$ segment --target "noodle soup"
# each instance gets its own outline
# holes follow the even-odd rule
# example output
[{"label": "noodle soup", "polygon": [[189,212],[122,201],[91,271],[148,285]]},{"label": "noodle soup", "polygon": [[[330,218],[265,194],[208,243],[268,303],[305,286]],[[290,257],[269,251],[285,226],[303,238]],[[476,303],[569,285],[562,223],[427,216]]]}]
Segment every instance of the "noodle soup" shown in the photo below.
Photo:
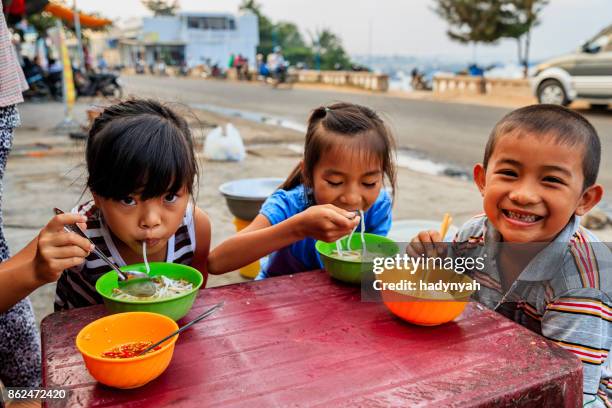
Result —
[{"label": "noodle soup", "polygon": [[193,284],[183,279],[172,279],[162,275],[158,275],[151,279],[157,289],[152,296],[144,297],[134,296],[124,292],[120,287],[114,288],[112,291],[112,297],[119,300],[138,301],[145,301],[169,299],[181,295],[190,291],[193,289]]},{"label": "noodle soup", "polygon": [[[364,245],[360,242],[362,237],[355,235],[348,246],[348,238],[344,238],[338,242],[331,242],[317,241],[315,247],[320,257],[324,269],[329,273],[332,278],[345,282],[353,284],[360,284],[362,279],[362,273],[368,276],[372,273],[374,266],[374,259],[392,257],[398,253],[399,249],[398,245],[392,240],[383,236],[368,233],[364,233],[365,251],[363,251]],[[339,251],[337,247],[341,247]]]},{"label": "noodle soup", "polygon": [[341,260],[356,262],[369,263],[374,262],[374,259],[380,257],[385,257],[385,254],[377,252],[366,251],[358,250],[342,250],[341,254],[337,250],[333,250],[330,255],[335,258]]},{"label": "noodle soup", "polygon": [[[161,262],[150,262],[150,274],[152,278],[159,277],[159,285],[166,285],[164,278],[170,279],[174,281],[184,281],[176,290],[167,291],[165,299],[157,297],[130,299],[124,296],[117,297],[113,292],[119,287],[118,274],[114,271],[110,271],[100,277],[96,282],[96,290],[101,296],[105,306],[110,313],[117,313],[139,311],[158,313],[163,314],[175,320],[182,318],[190,309],[198,294],[198,289],[205,284],[204,276],[197,270],[187,265]],[[123,266],[122,269],[146,272],[146,266],[142,263]],[[169,288],[174,289],[174,284],[167,283]],[[187,289],[189,284],[191,284],[191,289]],[[165,294],[158,292],[157,296]]]}]

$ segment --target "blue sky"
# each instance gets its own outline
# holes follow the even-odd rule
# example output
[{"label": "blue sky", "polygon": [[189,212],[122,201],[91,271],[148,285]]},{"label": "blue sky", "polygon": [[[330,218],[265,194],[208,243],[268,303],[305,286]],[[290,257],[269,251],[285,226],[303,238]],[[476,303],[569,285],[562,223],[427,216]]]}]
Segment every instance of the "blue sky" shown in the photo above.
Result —
[{"label": "blue sky", "polygon": [[[295,22],[305,34],[318,28],[328,28],[340,35],[347,50],[350,54],[383,55],[396,54],[420,56],[445,56],[455,59],[471,59],[475,49],[450,41],[446,35],[446,23],[431,11],[433,0],[259,0],[264,12],[274,21],[283,20]],[[612,24],[612,0],[552,0],[542,13],[542,23],[533,30],[531,56],[535,59],[542,59],[575,50],[580,44],[606,26]],[[149,15],[148,10],[137,0],[78,0],[78,6],[85,11],[98,11],[111,18]],[[516,41],[505,40],[494,46],[478,46],[475,52],[479,60],[499,60],[512,62],[516,60]],[[236,11],[241,0],[179,0],[183,11]]]}]

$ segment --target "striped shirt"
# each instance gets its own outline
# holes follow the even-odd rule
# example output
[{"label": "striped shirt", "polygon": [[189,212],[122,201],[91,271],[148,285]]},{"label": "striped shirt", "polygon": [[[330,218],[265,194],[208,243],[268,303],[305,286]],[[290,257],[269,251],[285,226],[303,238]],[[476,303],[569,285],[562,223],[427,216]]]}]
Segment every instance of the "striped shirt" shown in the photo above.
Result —
[{"label": "striped shirt", "polygon": [[609,354],[612,343],[612,251],[589,231],[581,227],[578,217],[573,217],[557,237],[529,261],[516,280],[509,288],[503,288],[496,257],[501,245],[540,245],[536,244],[511,244],[502,242],[501,236],[485,216],[478,216],[467,222],[456,235],[451,250],[452,256],[471,257],[484,257],[486,267],[480,271],[474,270],[466,273],[480,283],[481,288],[474,296],[476,300],[559,345],[572,353],[582,361],[584,380],[584,403],[591,402],[588,407],[612,407],[612,366]]},{"label": "striped shirt", "polygon": [[23,102],[22,92],[28,89],[28,86],[11,41],[11,35],[6,23],[1,2],[0,3],[0,107],[12,105]]},{"label": "striped shirt", "polygon": [[[87,306],[102,303],[102,297],[96,292],[95,285],[98,278],[109,271],[109,267],[92,252],[84,263],[64,271],[57,283],[55,301],[55,311]],[[72,210],[88,217],[86,234],[103,253],[116,264],[120,266],[126,265],[115,244],[112,235],[104,221],[101,212],[91,201]],[[189,205],[182,222],[174,235],[168,240],[166,262],[190,265],[194,255],[195,247],[195,231],[192,206]]]}]

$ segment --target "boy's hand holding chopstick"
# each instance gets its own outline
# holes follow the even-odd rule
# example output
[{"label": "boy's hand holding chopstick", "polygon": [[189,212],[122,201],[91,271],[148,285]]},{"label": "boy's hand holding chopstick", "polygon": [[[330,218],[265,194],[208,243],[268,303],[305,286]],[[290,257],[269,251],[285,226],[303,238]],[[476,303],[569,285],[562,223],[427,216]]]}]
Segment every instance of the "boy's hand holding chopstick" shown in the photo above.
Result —
[{"label": "boy's hand holding chopstick", "polygon": [[439,232],[438,231],[432,230],[419,232],[417,236],[412,239],[410,243],[406,248],[406,253],[411,257],[426,257],[430,258],[441,257],[445,257],[448,251],[448,244],[444,242],[444,238],[452,222],[452,217],[446,212]]}]

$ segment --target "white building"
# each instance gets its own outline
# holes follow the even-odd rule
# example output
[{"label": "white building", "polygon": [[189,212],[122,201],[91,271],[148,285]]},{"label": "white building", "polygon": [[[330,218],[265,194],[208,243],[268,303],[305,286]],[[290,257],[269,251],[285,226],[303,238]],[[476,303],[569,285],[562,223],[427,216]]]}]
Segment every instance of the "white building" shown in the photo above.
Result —
[{"label": "white building", "polygon": [[201,64],[217,64],[221,67],[227,67],[231,54],[240,55],[248,59],[250,65],[254,65],[255,61],[256,49],[259,43],[259,32],[257,15],[249,11],[242,11],[235,15],[228,13],[183,12],[173,16],[143,17],[141,27],[137,30],[128,30],[131,34],[126,33],[119,41],[122,60],[125,65],[134,66],[137,60],[142,58],[147,65],[162,60],[171,65],[180,65],[184,60],[190,67]]}]

